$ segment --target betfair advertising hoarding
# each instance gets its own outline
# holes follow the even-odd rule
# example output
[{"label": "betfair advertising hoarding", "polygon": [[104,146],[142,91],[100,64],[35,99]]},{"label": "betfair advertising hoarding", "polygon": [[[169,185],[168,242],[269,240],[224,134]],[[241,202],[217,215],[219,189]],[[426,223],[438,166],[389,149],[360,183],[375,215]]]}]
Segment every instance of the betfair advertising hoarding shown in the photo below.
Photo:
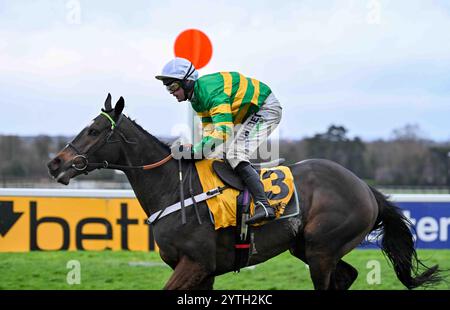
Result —
[{"label": "betfair advertising hoarding", "polygon": [[150,225],[146,224],[147,217],[131,191],[82,191],[72,190],[68,191],[46,190],[17,190],[1,189],[0,194],[0,252],[18,252],[40,250],[126,250],[147,251],[155,249]]},{"label": "betfair advertising hoarding", "polygon": [[[0,252],[20,252],[42,250],[116,250],[149,251],[157,249],[152,235],[151,226],[146,223],[147,216],[140,206],[132,191],[124,190],[64,190],[32,189],[0,189]],[[417,240],[417,248],[450,249],[449,237],[450,217],[450,195],[393,195],[392,199],[403,211],[415,226],[414,236]],[[374,247],[366,244],[362,247]]]}]

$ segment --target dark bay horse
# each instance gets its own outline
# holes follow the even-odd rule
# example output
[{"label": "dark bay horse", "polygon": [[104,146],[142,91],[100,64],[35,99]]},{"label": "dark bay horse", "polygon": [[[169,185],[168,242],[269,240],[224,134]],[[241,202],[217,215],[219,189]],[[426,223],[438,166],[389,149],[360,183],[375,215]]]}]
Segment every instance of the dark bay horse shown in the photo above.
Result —
[{"label": "dark bay horse", "polygon": [[[290,166],[300,198],[301,215],[271,222],[254,230],[254,242],[257,252],[250,257],[250,265],[259,264],[287,250],[309,265],[310,274],[315,289],[348,289],[359,275],[356,269],[340,259],[361,243],[367,234],[376,229],[381,229],[383,233],[381,248],[391,262],[399,280],[409,289],[440,281],[438,265],[429,268],[423,265],[417,257],[408,221],[397,207],[390,202],[379,192],[369,186],[347,169],[331,161],[312,158]],[[170,148],[122,114],[124,103],[122,96],[112,109],[110,95],[108,95],[103,111],[62,150],[48,164],[49,173],[59,182],[67,185],[72,178],[108,164],[124,171],[142,207],[148,216],[180,200],[177,161],[172,159],[151,170],[129,168],[157,162],[170,156]],[[230,228],[214,230],[205,201],[198,208],[202,224],[198,223],[194,208],[186,208],[186,224],[181,223],[179,211],[158,220],[153,227],[154,237],[160,249],[161,258],[175,270],[166,284],[165,289],[213,289],[214,277],[234,270],[234,230]],[[194,168],[192,188],[196,194],[203,192]],[[183,160],[182,169],[187,170],[194,163]],[[184,193],[188,193],[188,186],[184,183]],[[425,269],[421,274],[418,270],[419,265]]]}]

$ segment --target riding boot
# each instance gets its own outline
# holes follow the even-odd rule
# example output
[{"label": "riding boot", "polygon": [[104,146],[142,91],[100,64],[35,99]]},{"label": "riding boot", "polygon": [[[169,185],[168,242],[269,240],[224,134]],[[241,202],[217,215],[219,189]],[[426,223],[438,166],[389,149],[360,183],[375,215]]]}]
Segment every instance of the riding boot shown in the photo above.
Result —
[{"label": "riding boot", "polygon": [[245,224],[252,224],[260,222],[266,220],[271,220],[275,218],[275,211],[273,207],[271,207],[265,194],[264,188],[262,183],[258,174],[252,166],[247,162],[241,162],[235,169],[236,173],[240,176],[249,190],[253,198],[255,209],[254,215],[247,220]]}]

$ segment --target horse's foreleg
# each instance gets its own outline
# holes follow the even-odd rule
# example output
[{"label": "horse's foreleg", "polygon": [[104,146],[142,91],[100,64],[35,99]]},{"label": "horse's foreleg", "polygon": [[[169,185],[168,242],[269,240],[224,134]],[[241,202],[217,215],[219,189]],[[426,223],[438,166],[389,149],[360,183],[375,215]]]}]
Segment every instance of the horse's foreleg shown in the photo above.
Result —
[{"label": "horse's foreleg", "polygon": [[[188,290],[195,289],[199,287],[203,288],[203,282],[209,275],[206,269],[202,265],[197,262],[193,261],[186,256],[183,256],[176,266],[174,271],[172,275],[166,284],[164,289],[169,290]],[[211,287],[212,289],[212,283],[214,279],[212,277]]]}]

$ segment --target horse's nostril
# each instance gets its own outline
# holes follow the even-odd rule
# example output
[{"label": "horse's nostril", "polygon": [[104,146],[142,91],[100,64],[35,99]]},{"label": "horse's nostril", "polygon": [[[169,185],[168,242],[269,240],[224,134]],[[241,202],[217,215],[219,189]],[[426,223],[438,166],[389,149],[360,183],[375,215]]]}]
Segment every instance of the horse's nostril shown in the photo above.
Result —
[{"label": "horse's nostril", "polygon": [[47,165],[50,170],[56,170],[60,167],[61,163],[61,159],[57,157],[50,161]]}]

